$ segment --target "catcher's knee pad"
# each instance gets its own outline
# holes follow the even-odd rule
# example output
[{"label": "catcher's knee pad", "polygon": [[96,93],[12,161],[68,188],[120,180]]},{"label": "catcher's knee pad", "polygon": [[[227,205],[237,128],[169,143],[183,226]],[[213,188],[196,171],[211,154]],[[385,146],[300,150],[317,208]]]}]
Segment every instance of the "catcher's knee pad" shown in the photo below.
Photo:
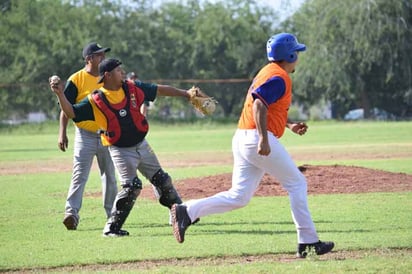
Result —
[{"label": "catcher's knee pad", "polygon": [[136,199],[140,193],[142,188],[142,183],[140,179],[136,177],[132,181],[122,185],[123,189],[117,194],[116,200],[114,204],[116,210],[130,210],[133,206]]},{"label": "catcher's knee pad", "polygon": [[113,231],[117,231],[121,228],[133,207],[135,202],[141,191],[142,187],[142,183],[139,178],[135,177],[133,181],[126,183],[122,185],[123,189],[117,194],[116,199],[114,203],[112,211],[111,216],[108,221],[104,232]]},{"label": "catcher's knee pad", "polygon": [[174,187],[172,183],[172,180],[170,176],[165,172],[161,169],[152,177],[151,182],[155,187],[160,204],[170,209],[174,203],[180,204],[183,202],[182,201],[178,193]]}]

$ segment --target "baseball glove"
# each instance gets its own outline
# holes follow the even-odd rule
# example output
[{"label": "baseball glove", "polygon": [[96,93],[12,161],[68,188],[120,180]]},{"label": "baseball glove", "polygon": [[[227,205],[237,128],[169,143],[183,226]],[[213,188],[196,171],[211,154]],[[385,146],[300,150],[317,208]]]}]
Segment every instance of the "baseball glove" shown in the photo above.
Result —
[{"label": "baseball glove", "polygon": [[190,99],[189,99],[194,108],[204,115],[210,115],[215,111],[217,102],[214,98],[207,95],[198,87],[193,86],[192,88],[188,90],[189,96],[190,94]]}]

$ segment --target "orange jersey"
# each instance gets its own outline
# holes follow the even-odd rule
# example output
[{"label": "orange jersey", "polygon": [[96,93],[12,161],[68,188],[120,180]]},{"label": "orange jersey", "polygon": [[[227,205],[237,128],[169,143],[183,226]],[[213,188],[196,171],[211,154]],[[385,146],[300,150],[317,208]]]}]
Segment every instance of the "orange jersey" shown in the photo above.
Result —
[{"label": "orange jersey", "polygon": [[287,72],[275,63],[269,63],[261,69],[254,79],[248,91],[240,118],[238,124],[238,129],[256,129],[256,125],[253,113],[253,103],[254,99],[252,95],[255,91],[258,88],[264,84],[270,79],[274,77],[281,77],[285,83],[285,93],[276,101],[274,103],[268,104],[264,101],[268,108],[267,115],[267,130],[273,133],[279,139],[284,133],[287,122],[288,114],[288,110],[291,104],[292,96],[292,82]]}]

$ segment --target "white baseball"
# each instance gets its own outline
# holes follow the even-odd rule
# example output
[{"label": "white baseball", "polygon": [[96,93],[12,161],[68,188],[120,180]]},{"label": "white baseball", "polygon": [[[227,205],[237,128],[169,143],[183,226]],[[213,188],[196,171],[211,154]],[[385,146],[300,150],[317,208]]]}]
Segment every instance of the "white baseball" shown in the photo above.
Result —
[{"label": "white baseball", "polygon": [[54,75],[50,77],[49,80],[50,84],[58,84],[60,81],[61,80],[59,76],[55,75]]},{"label": "white baseball", "polygon": [[206,114],[210,115],[211,114],[215,111],[216,106],[214,102],[215,101],[210,100],[209,101],[205,101],[203,104],[203,108],[205,109]]}]

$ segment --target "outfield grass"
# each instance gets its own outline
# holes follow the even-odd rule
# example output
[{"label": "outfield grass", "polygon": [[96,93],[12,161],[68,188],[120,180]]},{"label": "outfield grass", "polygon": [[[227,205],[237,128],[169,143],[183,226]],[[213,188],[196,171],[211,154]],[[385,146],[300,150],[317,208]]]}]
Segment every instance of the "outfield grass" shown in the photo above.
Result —
[{"label": "outfield grass", "polygon": [[[41,172],[29,168],[61,162],[71,164],[72,152],[62,153],[57,150],[56,123],[0,131],[1,148],[0,171],[20,164],[28,172],[0,176],[0,186],[3,191],[0,202],[0,271],[31,269],[38,272],[51,271],[66,271],[89,272],[94,269],[100,273],[109,272],[136,272],[181,273],[340,273],[347,272],[370,273],[410,273],[412,268],[412,192],[327,195],[310,195],[308,201],[321,239],[336,241],[336,251],[343,254],[330,260],[313,257],[306,260],[292,260],[296,244],[296,234],[290,214],[288,197],[255,197],[247,207],[228,213],[206,217],[197,225],[190,227],[184,244],[177,244],[168,225],[168,212],[151,200],[139,199],[125,225],[131,233],[130,237],[120,239],[102,238],[101,233],[105,220],[100,198],[90,194],[101,191],[97,173],[93,172],[87,186],[81,214],[81,224],[77,231],[66,231],[61,223],[64,212],[65,199],[71,171]],[[310,130],[305,137],[286,134],[282,141],[299,163],[314,164],[339,164],[356,165],[412,174],[412,123],[405,122],[393,123],[342,123],[319,122],[309,124]],[[195,162],[203,157],[231,157],[230,144],[235,125],[201,125],[171,126],[155,124],[151,129],[148,139],[164,164],[181,159],[191,159]],[[231,171],[231,165],[210,165],[186,167],[177,166],[168,168],[168,172],[176,179],[217,174]],[[155,265],[146,270],[138,266],[151,262]],[[106,266],[113,263],[125,263],[118,268]],[[258,261],[247,260],[247,256],[259,256]],[[73,137],[72,127],[69,131],[70,141]],[[66,267],[59,270],[52,267]],[[334,158],[323,156],[332,154]]]}]

